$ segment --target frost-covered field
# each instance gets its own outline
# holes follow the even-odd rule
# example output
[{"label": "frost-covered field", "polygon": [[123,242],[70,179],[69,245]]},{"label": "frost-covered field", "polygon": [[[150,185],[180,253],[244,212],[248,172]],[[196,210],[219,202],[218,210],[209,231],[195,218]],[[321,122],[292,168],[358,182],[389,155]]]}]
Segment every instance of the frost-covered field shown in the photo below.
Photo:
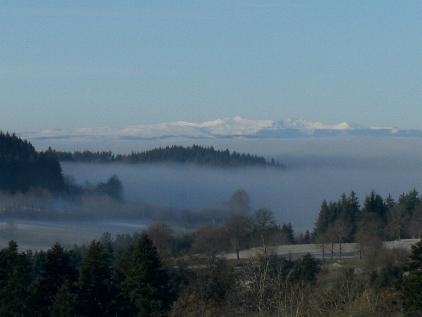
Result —
[{"label": "frost-covered field", "polygon": [[[328,244],[306,244],[284,245],[271,247],[267,247],[267,254],[272,254],[295,258],[304,255],[308,253],[317,258],[323,258],[323,249],[325,254],[325,258],[331,258],[331,249],[332,245],[327,243]],[[420,239],[405,239],[397,241],[388,241],[384,242],[384,247],[391,249],[397,248],[410,250],[412,245],[418,242]],[[358,257],[360,248],[359,243],[343,243],[341,246],[342,257]],[[240,251],[239,256],[242,259],[251,258],[264,253],[264,248],[254,248]],[[340,244],[333,244],[333,257],[337,260],[340,256]],[[233,260],[237,258],[236,253],[226,253],[221,256]]]}]

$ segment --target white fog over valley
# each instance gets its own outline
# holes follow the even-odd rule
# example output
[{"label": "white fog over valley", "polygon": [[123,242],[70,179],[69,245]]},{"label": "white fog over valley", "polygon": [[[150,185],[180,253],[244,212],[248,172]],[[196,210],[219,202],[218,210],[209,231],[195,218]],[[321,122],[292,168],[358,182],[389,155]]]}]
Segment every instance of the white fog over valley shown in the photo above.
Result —
[{"label": "white fog over valley", "polygon": [[[262,155],[278,160],[286,165],[286,169],[258,168],[241,168],[225,169],[191,166],[167,165],[138,165],[75,163],[62,163],[64,175],[71,175],[79,183],[104,181],[112,174],[117,174],[124,184],[126,200],[141,200],[153,204],[193,209],[219,206],[226,201],[235,190],[242,188],[249,193],[253,208],[264,207],[271,208],[276,214],[279,221],[290,222],[299,229],[312,228],[322,199],[335,200],[344,192],[356,191],[361,197],[373,190],[385,195],[391,193],[394,197],[413,188],[422,189],[422,139],[348,137],[350,138],[337,138],[250,140],[229,139],[225,140],[205,140],[117,141],[97,147],[93,145],[79,144],[68,145],[67,150],[82,149],[104,150],[109,149],[116,152],[140,151],[170,144],[189,145],[193,144],[212,145],[219,149],[226,149]],[[33,142],[40,148],[45,148],[46,144]]]},{"label": "white fog over valley", "polygon": [[[372,190],[384,195],[391,193],[395,199],[403,192],[416,188],[422,191],[422,139],[362,137],[330,138],[284,139],[206,139],[202,140],[174,139],[148,141],[142,140],[118,140],[93,143],[79,142],[66,143],[61,140],[31,140],[38,150],[45,149],[49,146],[61,150],[109,150],[119,153],[129,153],[133,151],[140,151],[173,144],[184,145],[200,144],[217,148],[262,155],[268,158],[273,158],[286,165],[286,169],[249,167],[235,168],[216,168],[191,165],[163,164],[82,163],[62,162],[63,173],[80,185],[93,184],[106,181],[112,175],[116,174],[123,183],[125,200],[133,202],[143,202],[153,206],[183,209],[198,210],[223,206],[237,189],[245,189],[250,196],[252,209],[266,207],[272,210],[280,223],[291,222],[297,232],[313,228],[322,200],[337,200],[342,193],[354,190],[361,199]],[[81,242],[98,237],[105,230],[114,234],[135,232],[145,227],[145,222],[124,219],[110,221],[98,219],[81,223],[77,222],[24,221],[18,220],[0,225],[3,230],[26,230],[32,233],[38,233],[39,239],[35,239],[39,246],[45,246],[56,240]],[[25,245],[25,238],[19,235]]]},{"label": "white fog over valley", "polygon": [[0,304],[0,317],[156,317],[353,317],[422,317],[422,0],[394,1],[300,1],[294,0],[116,1],[82,0],[60,1],[0,1]]}]

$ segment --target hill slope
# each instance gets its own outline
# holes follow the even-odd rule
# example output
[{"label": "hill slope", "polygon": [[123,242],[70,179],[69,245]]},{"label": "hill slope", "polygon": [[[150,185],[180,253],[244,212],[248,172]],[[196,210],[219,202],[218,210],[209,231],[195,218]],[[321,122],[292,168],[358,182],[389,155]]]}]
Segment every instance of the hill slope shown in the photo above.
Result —
[{"label": "hill slope", "polygon": [[213,147],[206,147],[194,145],[190,147],[174,146],[169,146],[162,148],[158,148],[147,151],[129,154],[130,155],[116,155],[111,152],[92,152],[88,151],[71,153],[67,152],[54,152],[57,157],[60,161],[89,162],[99,162],[104,163],[113,162],[136,163],[186,163],[210,166],[230,167],[251,166],[267,166],[282,167],[282,165],[275,162],[274,160],[268,161],[263,157],[255,155],[233,152],[226,150],[223,151],[214,149]]},{"label": "hill slope", "polygon": [[42,188],[54,191],[64,189],[64,180],[59,162],[51,151],[38,153],[32,145],[32,144],[19,138],[13,134],[5,133],[0,133],[0,190],[14,192],[20,191],[24,192],[32,188]]}]

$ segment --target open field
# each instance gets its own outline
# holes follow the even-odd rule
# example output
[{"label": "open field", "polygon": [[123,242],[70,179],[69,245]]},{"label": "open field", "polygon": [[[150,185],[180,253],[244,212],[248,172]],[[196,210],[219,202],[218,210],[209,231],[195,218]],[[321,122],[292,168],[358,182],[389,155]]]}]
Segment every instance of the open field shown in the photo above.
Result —
[{"label": "open field", "polygon": [[[300,257],[308,253],[317,258],[322,259],[323,257],[328,258],[340,258],[340,244],[336,244],[327,243],[325,244],[303,244],[283,245],[267,247],[267,253],[294,258]],[[359,243],[341,243],[341,258],[351,258],[360,256],[360,248]],[[403,240],[391,241],[384,241],[384,247],[388,249],[400,248],[410,250],[412,245],[413,245],[419,241],[419,239],[401,239]],[[240,259],[245,259],[259,255],[264,253],[264,249],[262,247],[258,247],[240,251],[239,255]],[[236,259],[237,257],[236,253],[225,253],[221,256],[227,259],[232,260]]]},{"label": "open field", "polygon": [[148,226],[145,222],[123,221],[86,221],[74,222],[58,221],[54,222],[46,221],[19,221],[4,221],[0,222],[0,248],[7,246],[9,240],[16,240],[21,250],[46,250],[57,241],[67,247],[71,247],[75,245],[87,244],[94,239],[99,239],[104,232],[108,232],[114,235],[127,233],[130,234],[144,230]]}]

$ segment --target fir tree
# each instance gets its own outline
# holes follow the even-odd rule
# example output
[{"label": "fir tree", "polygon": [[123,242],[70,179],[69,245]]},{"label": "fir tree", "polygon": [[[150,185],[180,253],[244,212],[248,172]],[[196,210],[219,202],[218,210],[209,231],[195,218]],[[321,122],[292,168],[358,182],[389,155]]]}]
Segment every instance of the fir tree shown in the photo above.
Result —
[{"label": "fir tree", "polygon": [[38,273],[38,281],[36,286],[34,302],[34,309],[33,316],[44,316],[47,314],[49,307],[53,302],[57,292],[65,282],[71,285],[76,281],[77,275],[77,271],[72,262],[70,255],[62,248],[60,244],[56,243],[52,248],[47,251],[44,258],[44,262],[41,266]]},{"label": "fir tree", "polygon": [[128,298],[134,314],[140,316],[161,316],[169,307],[171,297],[168,288],[168,276],[166,271],[162,265],[156,249],[147,235],[144,234],[137,238],[126,257],[122,258],[120,268],[120,273],[122,277],[121,286],[122,290]]},{"label": "fir tree", "polygon": [[97,241],[93,241],[89,246],[86,258],[83,260],[80,272],[79,281],[79,296],[80,312],[82,316],[115,316],[115,304],[113,300],[116,290],[115,290],[112,278],[112,270],[109,256],[101,243]]},{"label": "fir tree", "polygon": [[31,262],[28,254],[18,252],[18,245],[13,241],[11,241],[6,249],[0,250],[0,316],[5,317],[28,316],[32,316],[30,300],[30,286],[32,281],[31,276]]},{"label": "fir tree", "polygon": [[405,309],[410,313],[416,316],[420,316],[422,313],[422,240],[413,246],[411,254],[409,258],[408,269],[408,275],[403,284],[403,301]]},{"label": "fir tree", "polygon": [[54,298],[51,306],[49,310],[51,317],[74,317],[78,316],[77,309],[77,295],[71,290],[71,286],[66,282],[61,285],[61,286]]}]

